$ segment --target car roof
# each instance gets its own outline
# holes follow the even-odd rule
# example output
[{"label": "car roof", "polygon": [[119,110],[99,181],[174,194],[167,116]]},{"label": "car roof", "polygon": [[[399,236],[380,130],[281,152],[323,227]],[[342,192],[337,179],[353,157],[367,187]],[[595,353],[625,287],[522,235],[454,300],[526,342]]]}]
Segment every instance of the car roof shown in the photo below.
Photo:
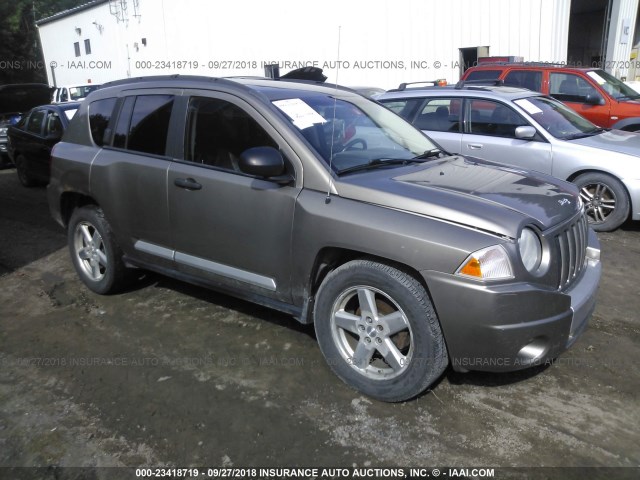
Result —
[{"label": "car roof", "polygon": [[119,80],[103,84],[100,89],[89,94],[94,98],[99,91],[102,96],[112,88],[119,87],[123,89],[152,88],[189,88],[206,89],[223,87],[228,90],[237,90],[247,92],[252,91],[264,95],[270,100],[274,100],[282,98],[288,98],[301,92],[332,94],[339,90],[341,95],[351,95],[361,97],[350,88],[313,81],[281,79],[273,79],[261,77],[212,77],[185,75],[170,75],[166,76],[150,76]]},{"label": "car roof", "polygon": [[66,110],[77,109],[81,106],[81,102],[64,102],[66,103],[47,104],[39,105],[32,108],[31,110],[49,109],[52,110]]},{"label": "car roof", "polygon": [[547,69],[551,70],[566,69],[574,71],[588,71],[599,70],[602,68],[596,67],[592,67],[572,66],[564,64],[542,63],[531,62],[531,63],[526,62],[522,63],[496,62],[494,63],[484,63],[469,68],[469,70],[502,70],[511,69],[540,70]]},{"label": "car roof", "polygon": [[483,98],[489,98],[493,99],[498,98],[505,100],[513,100],[526,97],[537,96],[544,96],[541,93],[521,88],[506,86],[480,85],[466,85],[468,86],[456,87],[453,86],[435,87],[411,88],[403,90],[392,90],[377,97],[378,100],[408,98],[445,96],[450,97],[467,97],[471,96]]}]

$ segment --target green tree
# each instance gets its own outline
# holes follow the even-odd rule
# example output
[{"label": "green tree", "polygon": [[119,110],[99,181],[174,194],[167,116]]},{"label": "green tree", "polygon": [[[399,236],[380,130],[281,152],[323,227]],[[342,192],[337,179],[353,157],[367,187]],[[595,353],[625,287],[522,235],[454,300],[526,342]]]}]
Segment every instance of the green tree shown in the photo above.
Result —
[{"label": "green tree", "polygon": [[42,51],[35,22],[59,12],[75,7],[88,2],[85,0],[0,0],[0,84],[35,82],[46,82],[47,80]]}]

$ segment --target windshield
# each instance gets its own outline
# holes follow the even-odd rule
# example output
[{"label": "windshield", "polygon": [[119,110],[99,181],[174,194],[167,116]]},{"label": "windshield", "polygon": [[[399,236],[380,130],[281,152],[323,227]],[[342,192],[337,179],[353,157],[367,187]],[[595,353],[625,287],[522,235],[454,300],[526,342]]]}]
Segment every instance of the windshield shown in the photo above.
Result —
[{"label": "windshield", "polygon": [[602,70],[587,71],[587,75],[597,83],[611,96],[617,100],[621,100],[636,99],[640,98],[640,94],[612,75]]},{"label": "windshield", "polygon": [[519,106],[525,110],[540,126],[556,138],[568,140],[593,135],[601,132],[603,129],[595,125],[560,102],[548,97],[538,96],[513,101]]},{"label": "windshield", "polygon": [[[353,170],[360,166],[379,164],[375,162],[390,160],[412,160],[436,149],[436,146],[423,134],[401,118],[384,107],[363,97],[350,95],[340,98],[341,91],[336,91],[337,97],[315,92],[299,92],[299,97],[273,101],[272,103],[278,108],[313,147],[324,161],[337,173]],[[401,165],[401,163],[388,162],[383,165]]]}]

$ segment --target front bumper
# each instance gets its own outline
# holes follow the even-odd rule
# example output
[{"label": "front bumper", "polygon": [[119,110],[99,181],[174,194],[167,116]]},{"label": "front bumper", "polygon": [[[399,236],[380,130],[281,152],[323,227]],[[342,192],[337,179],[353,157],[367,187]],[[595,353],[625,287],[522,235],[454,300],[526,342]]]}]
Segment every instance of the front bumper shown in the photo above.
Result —
[{"label": "front bumper", "polygon": [[431,293],[444,335],[453,369],[459,371],[479,370],[496,372],[517,370],[541,364],[556,357],[573,344],[584,330],[595,307],[596,296],[601,274],[601,264],[599,260],[599,243],[593,231],[589,230],[588,253],[585,266],[578,279],[566,290],[560,291],[528,283],[513,283],[497,285],[477,282],[453,275],[430,271],[422,272]]},{"label": "front bumper", "polygon": [[633,220],[640,220],[640,179],[622,179],[623,182],[628,191],[630,197],[631,203],[630,207],[631,209],[631,216]]}]

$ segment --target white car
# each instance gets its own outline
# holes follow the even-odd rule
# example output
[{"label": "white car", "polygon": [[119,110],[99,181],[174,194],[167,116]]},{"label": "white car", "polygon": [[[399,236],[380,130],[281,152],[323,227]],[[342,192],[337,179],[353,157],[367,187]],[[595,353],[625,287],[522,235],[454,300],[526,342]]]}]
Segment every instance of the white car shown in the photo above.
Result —
[{"label": "white car", "polygon": [[54,104],[58,103],[75,102],[82,101],[91,92],[97,89],[102,85],[98,84],[78,84],[76,85],[71,85],[56,87],[52,96],[52,103]]},{"label": "white car", "polygon": [[509,87],[466,84],[451,87],[406,88],[390,91],[378,97],[379,101],[423,131],[449,152],[490,160],[538,171],[575,183],[580,189],[592,227],[598,231],[612,231],[628,219],[640,220],[640,134],[600,128],[555,99],[524,89]]}]

